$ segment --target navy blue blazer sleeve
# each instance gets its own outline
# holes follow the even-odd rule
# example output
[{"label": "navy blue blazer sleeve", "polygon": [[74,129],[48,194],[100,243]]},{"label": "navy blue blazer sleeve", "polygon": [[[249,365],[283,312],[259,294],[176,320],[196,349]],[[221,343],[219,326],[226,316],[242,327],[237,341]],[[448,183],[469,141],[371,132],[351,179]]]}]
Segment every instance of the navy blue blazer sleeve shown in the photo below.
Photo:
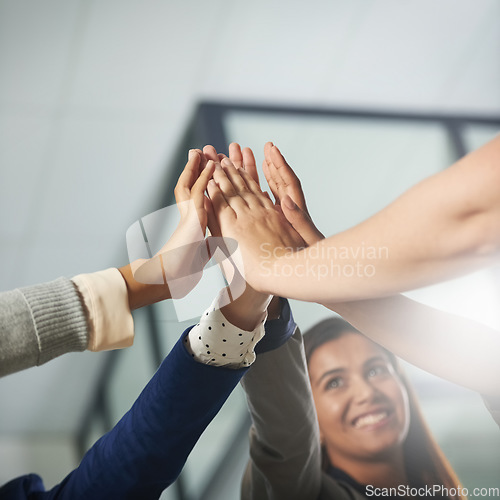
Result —
[{"label": "navy blue blazer sleeve", "polygon": [[131,408],[111,431],[98,440],[86,454],[78,468],[68,475],[62,482],[46,493],[39,476],[32,474],[15,479],[0,488],[0,500],[67,500],[90,499],[96,500],[155,499],[177,478],[189,454],[202,433],[220,409],[247,369],[234,370],[227,368],[206,365],[196,362],[183,346],[188,329],[174,347]]},{"label": "navy blue blazer sleeve", "polygon": [[294,320],[289,302],[284,298],[280,298],[280,315],[279,319],[267,320],[265,324],[265,335],[257,344],[255,348],[255,353],[258,355],[278,348],[288,341],[295,331],[297,325]]}]

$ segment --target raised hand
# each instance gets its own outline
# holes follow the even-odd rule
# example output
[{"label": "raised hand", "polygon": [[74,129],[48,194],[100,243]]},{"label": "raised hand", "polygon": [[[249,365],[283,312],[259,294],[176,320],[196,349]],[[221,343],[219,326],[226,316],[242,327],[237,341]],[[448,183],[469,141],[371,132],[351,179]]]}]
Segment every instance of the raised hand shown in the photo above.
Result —
[{"label": "raised hand", "polygon": [[294,251],[298,248],[306,246],[301,237],[288,223],[281,211],[276,209],[272,201],[261,190],[258,184],[249,172],[242,168],[236,169],[231,160],[224,158],[220,165],[216,165],[212,180],[208,185],[208,191],[214,210],[215,215],[223,235],[234,239],[238,242],[242,255],[245,269],[240,271],[251,286],[261,291],[265,291],[260,285],[260,275],[272,274],[272,270],[267,268],[275,258]]},{"label": "raised hand", "polygon": [[[247,283],[239,272],[234,262],[232,262],[235,268],[234,277],[231,286],[236,280],[240,282],[240,289],[244,288],[244,292],[237,298],[221,309],[225,317],[233,324],[248,330],[253,329],[262,318],[262,314],[267,310],[267,315],[268,319],[273,319],[279,317],[280,306],[278,297],[271,301],[272,297],[269,294],[258,292]],[[237,170],[245,170],[257,184],[260,187],[255,158],[251,149],[247,147],[242,150],[239,144],[232,142],[229,146],[229,159],[233,164]],[[212,159],[218,158],[223,161],[225,155],[216,155],[215,149],[210,146],[206,146],[203,151]],[[232,270],[228,269],[229,260],[225,260],[221,266],[227,278],[231,275]]]},{"label": "raised hand", "polygon": [[170,290],[170,297],[177,298],[185,296],[198,282],[201,278],[204,267],[210,258],[205,241],[205,235],[210,207],[210,202],[204,193],[215,168],[214,162],[206,159],[200,150],[190,150],[188,161],[179,179],[174,191],[175,197],[180,214],[180,221],[172,236],[156,255],[148,260],[140,259],[131,264],[134,278],[137,282],[146,283],[164,283]]},{"label": "raised hand", "polygon": [[263,171],[269,186],[276,200],[276,204],[280,206],[286,218],[301,236],[308,246],[313,244],[322,239],[324,239],[324,235],[316,228],[309,214],[300,181],[279,150],[272,142],[267,142],[264,148],[265,158],[263,162]]}]

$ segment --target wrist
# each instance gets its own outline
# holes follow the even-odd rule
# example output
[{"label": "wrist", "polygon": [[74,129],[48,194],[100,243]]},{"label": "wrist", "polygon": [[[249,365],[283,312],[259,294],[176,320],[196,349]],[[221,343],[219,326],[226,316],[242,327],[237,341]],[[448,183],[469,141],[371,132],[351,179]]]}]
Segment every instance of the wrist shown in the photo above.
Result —
[{"label": "wrist", "polygon": [[147,284],[136,281],[134,277],[131,265],[129,264],[118,269],[124,279],[127,288],[128,298],[130,310],[134,310],[157,302],[171,298],[170,290],[166,284]]},{"label": "wrist", "polygon": [[265,294],[256,291],[247,284],[245,290],[241,296],[232,301],[227,305],[221,308],[222,313],[230,323],[239,328],[247,331],[251,331],[265,318],[267,309],[272,297],[272,296]]}]

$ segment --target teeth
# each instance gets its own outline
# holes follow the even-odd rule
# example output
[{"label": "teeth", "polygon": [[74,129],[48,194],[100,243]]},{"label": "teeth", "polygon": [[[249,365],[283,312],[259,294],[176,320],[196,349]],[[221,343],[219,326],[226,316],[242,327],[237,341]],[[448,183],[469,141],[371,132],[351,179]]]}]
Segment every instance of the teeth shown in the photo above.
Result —
[{"label": "teeth", "polygon": [[382,411],[378,413],[374,413],[363,416],[356,419],[354,423],[354,427],[359,428],[375,424],[385,419],[388,415],[388,411]]}]

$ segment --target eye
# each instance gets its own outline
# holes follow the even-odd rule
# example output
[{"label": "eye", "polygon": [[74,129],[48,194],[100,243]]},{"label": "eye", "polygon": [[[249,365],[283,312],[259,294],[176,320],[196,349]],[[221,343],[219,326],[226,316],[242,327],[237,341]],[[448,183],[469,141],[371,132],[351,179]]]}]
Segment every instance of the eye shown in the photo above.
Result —
[{"label": "eye", "polygon": [[336,389],[341,387],[344,385],[344,381],[342,377],[338,376],[331,379],[326,383],[325,388],[326,389]]},{"label": "eye", "polygon": [[367,372],[367,377],[370,378],[389,373],[388,372],[388,370],[387,366],[383,365],[378,365],[371,367]]}]

